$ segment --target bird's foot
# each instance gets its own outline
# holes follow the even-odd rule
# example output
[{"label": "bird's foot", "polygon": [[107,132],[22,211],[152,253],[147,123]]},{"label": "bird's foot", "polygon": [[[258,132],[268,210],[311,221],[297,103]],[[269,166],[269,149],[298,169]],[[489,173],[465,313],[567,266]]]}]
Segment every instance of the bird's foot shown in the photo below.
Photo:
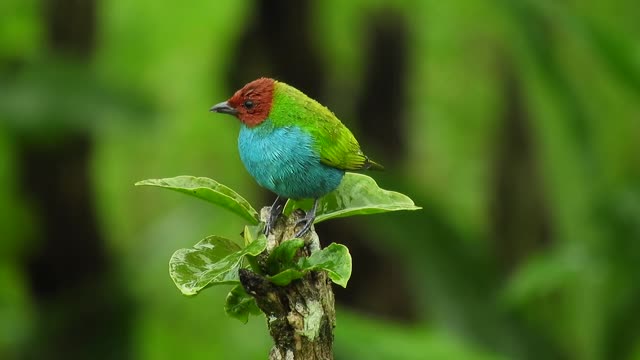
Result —
[{"label": "bird's foot", "polygon": [[310,229],[314,222],[316,217],[316,211],[318,203],[318,199],[315,199],[312,207],[310,211],[308,211],[304,217],[300,219],[296,222],[296,226],[303,224],[302,228],[296,232],[295,237],[299,238],[306,234]]},{"label": "bird's foot", "polygon": [[268,220],[265,226],[264,232],[267,236],[275,226],[277,221],[279,217],[283,212],[287,199],[283,197],[277,196],[275,200],[270,209],[270,212]]}]

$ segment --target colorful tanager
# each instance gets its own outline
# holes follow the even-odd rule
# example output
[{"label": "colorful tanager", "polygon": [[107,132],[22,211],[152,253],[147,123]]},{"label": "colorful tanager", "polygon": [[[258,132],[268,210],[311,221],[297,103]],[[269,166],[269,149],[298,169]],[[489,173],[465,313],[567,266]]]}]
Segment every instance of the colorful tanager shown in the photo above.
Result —
[{"label": "colorful tanager", "polygon": [[384,169],[381,165],[369,159],[363,152],[351,131],[328,109],[292,86],[269,78],[260,78],[249,83],[239,90],[228,100],[212,107],[209,111],[233,115],[241,121],[241,127],[238,140],[239,155],[247,170],[261,186],[275,193],[277,197],[272,206],[265,230],[268,234],[281,214],[288,199],[314,199],[314,204],[298,225],[303,225],[295,236],[300,237],[309,230],[315,219],[318,199],[337,188],[346,172],[367,169]]}]

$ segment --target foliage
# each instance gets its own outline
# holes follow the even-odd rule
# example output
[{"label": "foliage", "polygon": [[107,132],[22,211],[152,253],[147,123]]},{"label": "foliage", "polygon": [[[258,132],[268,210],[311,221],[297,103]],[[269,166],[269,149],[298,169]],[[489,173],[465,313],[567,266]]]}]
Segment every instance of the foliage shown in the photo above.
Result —
[{"label": "foliage", "polygon": [[[418,210],[420,207],[415,206],[412,200],[404,194],[379,188],[375,180],[368,176],[362,174],[352,173],[347,173],[343,179],[338,189],[320,199],[317,210],[315,223],[334,218],[371,214],[402,210]],[[301,208],[310,208],[311,202],[310,200],[297,201],[289,200],[285,208],[285,214],[291,213],[292,209]]]},{"label": "foliage", "polygon": [[[262,272],[252,259],[261,254],[267,247],[266,237],[262,232],[263,226],[255,226],[259,220],[257,211],[241,196],[231,189],[208,178],[185,176],[171,178],[146,180],[135,183],[139,186],[153,186],[172,190],[199,198],[229,210],[249,221],[253,226],[244,229],[244,249],[228,238],[217,236],[208,236],[190,248],[177,250],[170,259],[169,266],[170,275],[179,290],[185,295],[195,295],[208,286],[231,284],[235,286],[228,295],[225,307],[227,314],[246,323],[249,314],[257,314],[254,299],[244,292],[239,284],[238,270],[243,266],[252,267],[255,272]],[[283,242],[270,253],[267,262],[267,278],[273,283],[279,286],[285,286],[312,271],[327,271],[329,278],[338,285],[345,287],[351,275],[352,265],[348,249],[343,245],[333,243],[322,249],[316,250],[308,257],[295,256],[304,245],[304,240],[295,238]],[[317,222],[333,217],[418,209],[410,198],[402,194],[381,189],[370,177],[356,174],[347,174],[338,189],[322,198],[322,211],[318,214]],[[296,205],[289,203],[289,208]]]},{"label": "foliage", "polygon": [[141,181],[136,183],[137,186],[155,186],[169,189],[184,193],[223,207],[242,217],[254,225],[258,224],[259,220],[259,216],[257,212],[245,199],[229,188],[211,179],[200,177],[182,176],[165,179],[152,179]]},{"label": "foliage", "polygon": [[184,295],[194,295],[207,286],[222,284],[239,284],[238,271],[242,264],[243,258],[248,255],[256,256],[266,249],[266,238],[262,236],[242,249],[232,241],[222,237],[210,236],[195,244],[193,248],[177,250],[170,259],[170,274],[175,284]]},{"label": "foliage", "polygon": [[[351,257],[346,247],[340,244],[332,243],[327,247],[315,252],[310,256],[306,258],[300,258],[298,262],[284,261],[279,264],[279,271],[268,278],[276,285],[284,286],[288,284],[292,281],[301,278],[310,271],[327,271],[329,278],[335,283],[346,288],[349,279],[351,275],[352,267]],[[285,246],[289,252],[301,243],[295,241],[293,248],[287,246],[291,241],[286,241],[277,248]]]}]

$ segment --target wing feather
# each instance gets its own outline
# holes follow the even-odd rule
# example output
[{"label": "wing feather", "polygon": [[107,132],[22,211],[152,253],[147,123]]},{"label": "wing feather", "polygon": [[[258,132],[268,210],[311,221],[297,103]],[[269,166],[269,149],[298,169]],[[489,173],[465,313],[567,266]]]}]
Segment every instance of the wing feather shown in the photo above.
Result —
[{"label": "wing feather", "polygon": [[278,108],[282,108],[295,109],[297,111],[287,111],[284,115],[298,125],[311,133],[315,143],[315,147],[320,155],[321,162],[332,167],[344,170],[383,169],[381,165],[371,160],[363,153],[357,140],[348,128],[327,108],[298,90],[279,81],[278,88],[280,94],[276,95],[278,101],[282,102]]}]

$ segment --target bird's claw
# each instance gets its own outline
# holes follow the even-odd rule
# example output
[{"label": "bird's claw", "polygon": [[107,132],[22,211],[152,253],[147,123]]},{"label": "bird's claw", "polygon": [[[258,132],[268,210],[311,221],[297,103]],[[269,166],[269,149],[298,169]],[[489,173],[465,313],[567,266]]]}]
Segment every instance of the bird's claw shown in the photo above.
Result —
[{"label": "bird's claw", "polygon": [[[287,199],[283,197],[278,196],[271,207],[268,219],[267,219],[264,232],[267,236],[275,227],[278,219],[283,212]],[[295,233],[295,237],[297,238],[301,237],[308,232],[313,224],[316,217],[316,211],[318,204],[318,199],[315,199],[312,207],[310,211],[306,213],[304,217],[296,221],[296,227],[302,224],[304,225],[300,230]]]},{"label": "bird's claw", "polygon": [[296,232],[295,237],[298,238],[302,237],[302,236],[308,232],[313,224],[315,217],[311,218],[307,218],[305,215],[305,217],[301,219],[296,222],[296,226],[301,225],[299,224],[304,224],[304,225],[301,229]]},{"label": "bird's claw", "polygon": [[265,235],[268,235],[271,231],[273,228],[273,224],[272,226],[271,221],[267,221],[265,225],[264,232]]},{"label": "bird's claw", "polygon": [[271,213],[267,222],[266,222],[264,231],[265,235],[269,235],[269,234],[275,227],[276,224],[279,216],[279,213],[277,216],[273,216]]},{"label": "bird's claw", "polygon": [[269,217],[265,225],[265,229],[264,231],[265,235],[269,235],[269,233],[273,230],[279,217],[282,213],[287,200],[288,199],[278,196],[275,200],[270,209]]},{"label": "bird's claw", "polygon": [[318,199],[315,199],[312,207],[310,211],[306,213],[304,217],[300,219],[296,222],[296,226],[301,225],[299,224],[304,224],[300,230],[296,232],[295,237],[297,238],[301,237],[309,231],[315,220],[316,216],[316,212],[318,203]]}]

